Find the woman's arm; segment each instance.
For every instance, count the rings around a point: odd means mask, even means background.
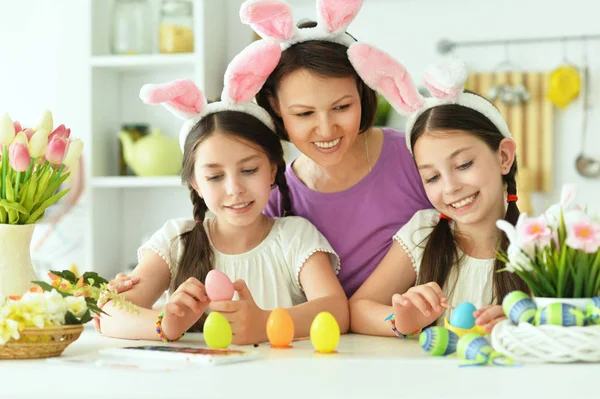
[[[139,282],[131,287],[128,291],[122,294],[128,300],[140,308],[140,314],[135,314],[123,309],[118,309],[110,302],[106,303],[102,309],[109,315],[102,315],[100,322],[100,331],[105,335],[116,338],[153,340],[158,338],[155,329],[155,323],[160,311],[152,310],[152,306],[169,286],[170,278],[170,271],[166,262],[159,255],[147,249],[142,260],[131,275],[139,277]]]
[[[350,306],[351,323],[350,330],[361,334],[383,336],[395,336],[390,326],[384,319],[393,312],[392,297],[395,293],[404,293],[416,282],[416,275],[412,262],[408,255],[398,242],[393,241],[392,245],[379,265],[351,298],[349,302]]]

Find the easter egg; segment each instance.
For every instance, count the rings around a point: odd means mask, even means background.
[[[503,298],[502,307],[505,314],[513,323],[518,325],[521,322],[531,322],[536,315],[537,307],[529,295],[521,291],[512,291]]]
[[[464,329],[471,329],[475,324],[475,318],[473,315],[473,313],[476,309],[474,305],[468,302],[464,302],[460,304],[453,310],[449,321],[452,326],[458,327]]]
[[[537,316],[537,324],[542,325],[555,325],[567,327],[574,326],[583,326],[584,322],[584,317],[583,312],[576,307],[565,303],[556,302],[550,304],[541,310]]]
[[[232,343],[232,330],[228,320],[221,314],[217,312],[211,312],[208,316],[204,324],[203,332],[205,341],[208,346],[213,349],[225,349]]]
[[[227,275],[217,270],[210,270],[207,275],[205,280],[205,284],[206,292],[208,296],[211,301],[228,301],[232,299],[234,294],[234,289],[233,284]]]
[[[434,356],[445,356],[453,353],[456,351],[456,347],[458,340],[458,336],[453,332],[445,328],[439,326],[436,326],[425,329],[419,336],[419,344],[424,350]]]
[[[586,324],[593,325],[600,324],[600,297],[593,297],[590,302],[588,302],[586,309]]]
[[[332,314],[328,312],[320,312],[314,319],[311,325],[310,332],[310,339],[315,350],[320,353],[330,353],[336,350],[340,337],[340,331],[338,323]]]
[[[286,309],[280,308],[276,308],[271,312],[267,321],[266,331],[269,341],[273,347],[282,348],[290,347],[290,344],[294,337],[294,323],[292,317]]]
[[[487,339],[480,335],[475,333],[470,333],[459,339],[457,346],[457,355],[461,358],[465,360],[480,364],[487,363],[493,350]]]

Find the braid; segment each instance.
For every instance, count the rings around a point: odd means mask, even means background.
[[[281,214],[284,216],[293,216],[290,193],[285,174],[286,165],[284,164],[278,166],[275,181],[281,195]]]

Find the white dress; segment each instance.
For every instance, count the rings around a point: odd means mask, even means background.
[[[454,266],[451,271],[447,282],[442,288],[448,299],[448,303],[454,307],[463,302],[470,302],[477,308],[492,303],[493,287],[493,270],[495,259],[476,259],[465,254],[458,248],[458,254],[461,261],[459,266]],[[399,243],[411,259],[414,268],[418,275],[422,260],[425,246],[433,228],[439,220],[440,213],[434,209],[419,210],[409,222],[405,225],[392,238]],[[446,317],[450,317],[450,311],[446,311]],[[451,229],[454,223],[451,222]],[[460,276],[457,282],[457,275]]]
[[[257,305],[263,310],[271,310],[277,307],[287,308],[307,301],[300,283],[299,276],[305,261],[316,252],[327,252],[333,269],[337,275],[340,268],[339,258],[323,235],[307,220],[301,217],[289,216],[282,218],[275,218],[271,231],[260,244],[246,253],[233,255],[221,253],[210,243],[214,256],[214,268],[224,273],[233,281],[240,279],[245,281]],[[153,251],[164,259],[170,270],[171,278],[175,276],[183,251],[182,240],[178,237],[183,233],[189,231],[195,226],[195,221],[190,219],[171,219],[164,226],[152,235],[150,239],[138,249],[138,264],[148,250]],[[208,231],[208,218],[204,223],[204,228]]]

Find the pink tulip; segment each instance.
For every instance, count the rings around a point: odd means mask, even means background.
[[[49,142],[45,154],[47,161],[53,164],[57,165],[62,163],[68,146],[69,142],[68,138],[63,137],[59,136],[54,136]]]
[[[19,132],[23,131],[23,129],[21,125],[18,121],[14,121],[13,124],[15,131],[15,133],[19,133]]]
[[[69,138],[70,136],[71,129],[70,128],[66,128],[64,124],[60,124],[49,136],[49,142],[53,137],[57,136],[65,138]]]
[[[27,128],[21,131],[23,131],[23,132],[26,136],[28,140],[29,141],[30,141],[32,136],[33,136],[34,132],[32,128]]]
[[[9,161],[11,168],[18,172],[22,172],[26,171],[29,167],[30,163],[30,156],[29,151],[26,144],[19,142],[15,142],[10,145],[9,150]]]

